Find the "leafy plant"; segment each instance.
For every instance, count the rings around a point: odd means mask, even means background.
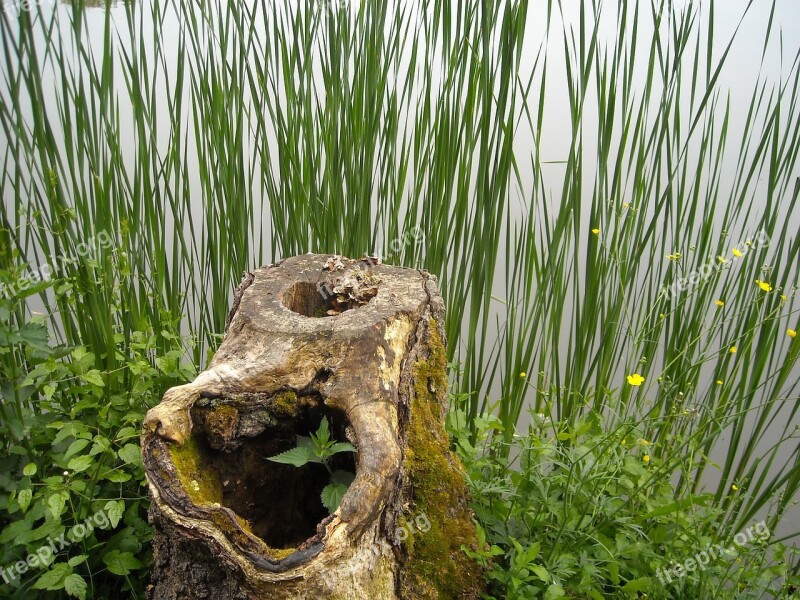
[[[789,566],[793,558],[791,549],[771,539],[777,519],[774,513],[767,519],[769,535],[755,537],[736,547],[731,543],[735,533],[720,526],[722,515],[711,494],[673,486],[673,481],[692,472],[708,460],[698,452],[690,464],[685,463],[680,453],[663,452],[661,444],[645,439],[640,419],[626,418],[618,420],[593,412],[576,421],[554,421],[535,413],[527,433],[515,435],[511,443],[506,442],[501,421],[491,414],[480,415],[475,423],[480,433],[474,446],[463,410],[454,409],[447,419],[458,452],[466,466],[478,522],[479,550],[463,549],[484,565],[491,598],[525,599],[530,598],[654,598],[658,599],[707,598],[785,598],[798,579]],[[736,550],[718,554],[705,566],[681,577],[665,575],[665,571],[719,545]],[[743,490],[735,485],[728,494],[737,503]],[[688,441],[672,436],[677,445]]]
[[[298,435],[296,447],[268,459],[273,462],[292,465],[299,468],[311,463],[323,464],[330,474],[330,483],[323,488],[321,495],[321,501],[331,514],[338,508],[354,477],[353,473],[342,470],[332,470],[330,463],[331,458],[340,453],[349,452],[356,452],[355,447],[346,442],[337,442],[331,438],[329,422],[324,416],[316,433],[311,433],[309,437]]]
[[[0,384],[3,398],[0,404],[0,563],[6,577],[0,580],[0,593],[4,598],[109,597],[120,594],[135,598],[143,596],[151,557],[149,546],[151,531],[146,519],[149,504],[138,442],[142,419],[147,408],[156,404],[165,388],[185,381],[194,375],[179,359],[185,353],[180,336],[165,330],[160,336],[171,336],[172,351],[157,352],[156,333],[133,332],[129,339],[115,332],[117,370],[103,369],[103,358],[84,346],[52,345],[44,316],[26,320],[18,297],[0,300]],[[59,283],[55,294],[67,293]],[[23,560],[28,566],[18,567]]]

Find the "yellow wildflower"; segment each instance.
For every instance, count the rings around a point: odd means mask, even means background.
[[[717,259],[720,264],[724,264],[728,262],[724,257],[720,255],[720,256],[717,257]]]
[[[650,462],[650,456],[649,454],[645,454],[642,458],[643,462],[646,464]]]
[[[724,307],[725,303],[724,301],[718,299],[718,300],[715,301],[715,303],[719,308]]]
[[[743,253],[737,248],[733,248],[732,251],[733,256],[737,258],[741,258],[743,255]]]
[[[590,231],[595,235],[599,235],[600,231],[600,229],[599,228],[595,228]]]
[[[679,252],[675,252],[675,253],[667,255],[667,259],[671,261],[679,261],[682,256],[683,255]]]
[[[787,330],[787,335],[792,338],[795,338],[797,334],[796,330],[790,329]]]
[[[738,491],[739,487],[735,484],[734,483],[731,487],[731,488],[734,492]]]
[[[641,385],[645,381],[644,377],[637,373],[636,374],[628,375],[627,378],[627,382],[632,386],[637,387]]]
[[[781,302],[784,303],[788,300],[788,297],[785,295],[781,295]]]
[[[650,442],[642,438],[640,438],[639,442],[641,445],[648,446],[650,445]]]
[[[525,377],[526,379],[526,375],[527,375],[525,371],[524,371],[520,373],[520,377],[524,379]]]
[[[722,385],[724,384],[723,380],[717,380],[716,383],[718,385]]]
[[[737,346],[732,346],[730,349],[730,353],[732,353],[734,354],[738,351]]]
[[[767,282],[765,282],[760,280],[756,280],[756,284],[765,292],[769,292],[772,291],[772,286]]]

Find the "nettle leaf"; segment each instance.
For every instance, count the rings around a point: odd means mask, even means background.
[[[334,482],[326,486],[321,493],[321,499],[323,504],[328,510],[331,513],[335,512],[338,508],[342,500],[348,489],[348,485]]]
[[[323,417],[319,427],[314,437],[320,447],[325,446],[330,439],[330,430],[329,423],[327,417]]]
[[[344,442],[346,443],[336,443],[331,446],[330,451],[331,455],[343,452],[356,452],[356,448],[352,444]]]
[[[142,563],[129,552],[121,552],[118,550],[113,550],[103,555],[103,561],[111,572],[117,575],[124,576],[129,575],[131,571],[143,567]]]
[[[87,584],[85,580],[80,574],[73,573],[64,578],[64,588],[68,595],[81,599],[79,600],[85,600],[87,591]]]
[[[273,462],[284,464],[290,464],[297,467],[301,467],[312,461],[315,457],[311,455],[308,448],[303,446],[299,446],[267,459]]]

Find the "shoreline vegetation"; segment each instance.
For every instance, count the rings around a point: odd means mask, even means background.
[[[447,428],[468,475],[481,545],[461,549],[484,566],[488,598],[795,598],[800,581],[796,549],[800,479],[798,296],[800,168],[800,49],[781,21],[785,6],[772,0],[716,2],[529,2],[525,0],[435,0],[419,2],[146,1],[7,4],[0,15],[0,440],[0,566],[21,565],[43,545],[103,510],[110,518],[12,582],[0,581],[0,596],[11,598],[144,597],[152,558],[147,492],[137,444],[143,416],[169,388],[191,380],[214,357],[241,274],[284,257],[314,252],[425,269],[437,276],[445,299],[450,405]],[[687,569],[688,561],[720,546],[704,568]],[[761,532],[738,545],[737,534],[749,531]],[[743,46],[750,60],[733,62]]]

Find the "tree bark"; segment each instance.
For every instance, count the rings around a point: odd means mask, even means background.
[[[161,403],[147,414],[142,433],[142,453],[151,495],[151,520],[154,526],[154,565],[149,597],[159,599],[211,598],[215,599],[294,598],[362,599],[477,598],[482,588],[480,569],[461,549],[476,548],[476,534],[461,465],[451,452],[444,426],[447,387],[443,305],[435,277],[425,272],[381,265],[374,259],[353,260],[312,254],[292,258],[247,274],[236,292],[223,342],[209,367],[193,383],[168,390]],[[334,438],[354,444],[358,453],[342,453],[333,459],[332,468],[355,471],[354,479],[337,510],[329,516],[319,497],[330,476],[318,463],[299,468],[266,460],[296,445],[296,436],[315,432],[323,417],[328,419]]]

